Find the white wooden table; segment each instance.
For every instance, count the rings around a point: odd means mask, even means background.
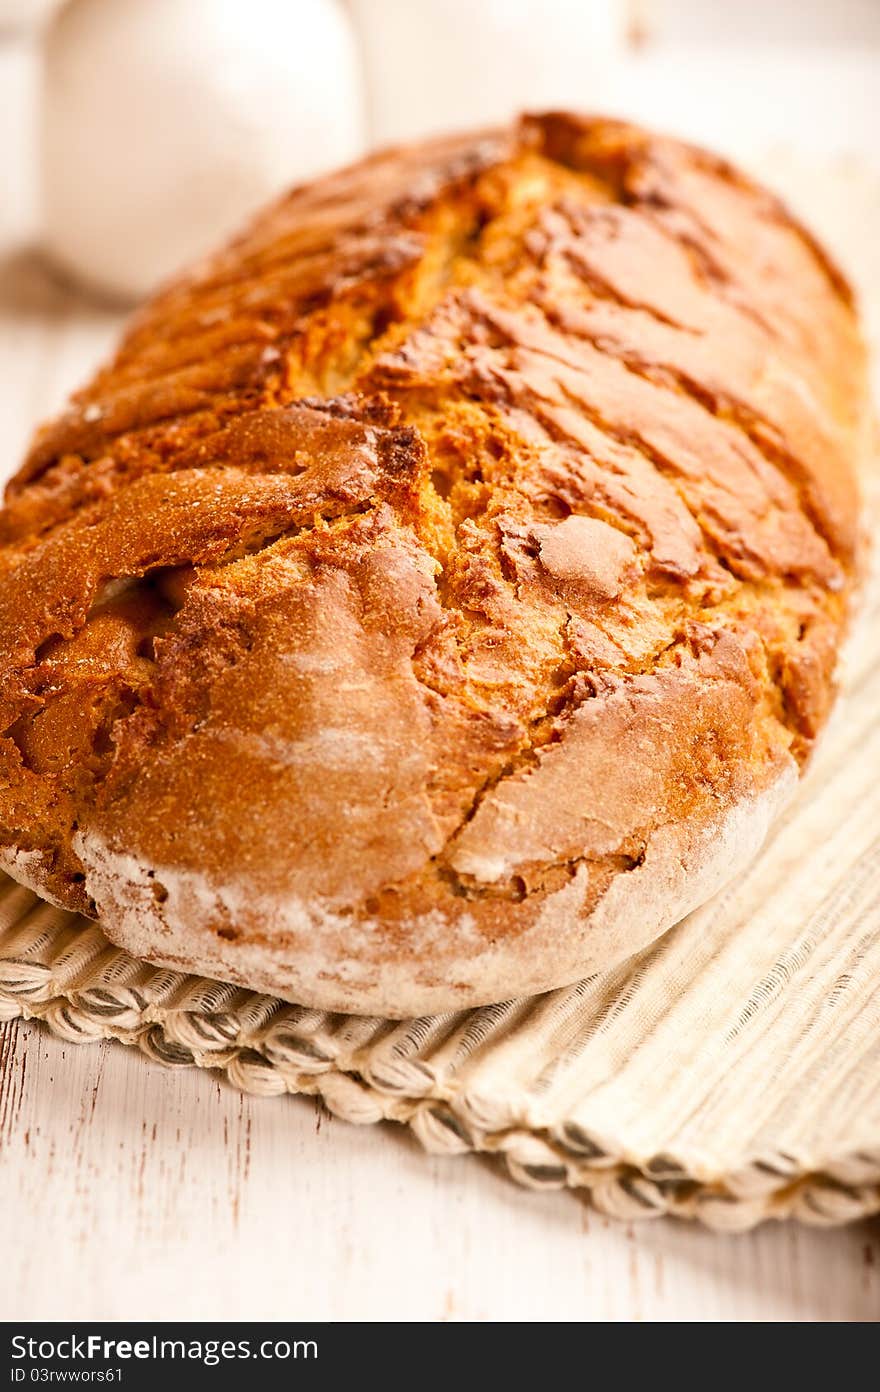
[[[875,1319],[880,1308],[880,1230],[875,1224],[828,1232],[775,1224],[744,1237],[721,1237],[668,1220],[626,1228],[601,1218],[571,1194],[522,1191],[490,1166],[471,1158],[438,1160],[423,1153],[403,1128],[356,1128],[334,1120],[305,1099],[254,1100],[194,1069],[167,1071],[120,1045],[64,1046],[39,1027],[19,1023],[0,1026],[0,1228],[3,1234],[0,1306],[6,1319],[253,1318],[588,1320]]]
[[[772,1224],[748,1236],[722,1237],[666,1220],[629,1227],[604,1220],[572,1194],[521,1191],[488,1162],[428,1157],[402,1127],[348,1127],[306,1099],[254,1100],[195,1068],[168,1071],[120,1045],[69,1046],[33,1023],[0,1025],[0,1312],[5,1319],[213,1318],[712,1320],[872,1320],[880,1316],[880,1223],[827,1232]],[[0,268],[0,468],[12,471],[34,421],[54,409],[112,342],[119,320],[51,280],[33,253],[12,253]]]

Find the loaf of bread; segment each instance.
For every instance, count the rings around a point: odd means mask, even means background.
[[[869,439],[864,355],[848,285],[817,244],[773,197],[716,157],[616,122],[548,113],[504,129],[394,150],[291,192],[230,246],[166,289],[136,317],[114,359],[36,439],[0,513],[0,865],[50,900],[99,918],[112,941],[145,958],[333,1010],[407,1016],[483,1003],[565,984],[638,951],[743,869],[789,794],[833,701],[833,670],[858,569],[858,461]]]

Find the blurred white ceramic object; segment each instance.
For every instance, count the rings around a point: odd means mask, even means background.
[[[579,110],[606,109],[613,104],[618,64],[623,50],[626,12],[623,0],[461,0],[349,0],[363,49],[371,138],[379,143],[499,121],[520,110],[569,106]]]
[[[103,291],[124,299],[139,297],[189,259],[210,248],[262,202],[286,186],[359,155],[365,140],[359,58],[348,15],[334,0],[70,0],[47,30],[41,108],[41,166],[44,244],[64,269]]]

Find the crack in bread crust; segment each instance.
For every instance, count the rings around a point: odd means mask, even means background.
[[[115,357],[36,438],[0,518],[0,848],[60,903],[101,915],[112,938],[159,954],[168,913],[148,885],[181,876],[193,923],[174,927],[177,957],[191,932],[192,966],[235,974],[248,949],[303,960],[319,923],[325,976],[340,983],[365,945],[399,965],[399,1013],[438,992],[444,963],[457,962],[449,1000],[486,999],[490,946],[499,996],[535,985],[525,945],[552,918],[575,962],[577,935],[620,957],[630,940],[626,905],[656,886],[649,918],[659,932],[690,898],[674,865],[692,864],[705,831],[787,783],[818,735],[833,697],[833,669],[858,571],[857,467],[868,419],[864,356],[848,288],[831,261],[777,201],[718,159],[623,124],[550,113],[506,129],[391,151],[296,190],[267,211],[229,247],[168,288],[138,314]],[[293,896],[300,905],[273,948],[258,906]]]

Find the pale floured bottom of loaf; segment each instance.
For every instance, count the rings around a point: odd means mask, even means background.
[[[545,991],[609,968],[632,956],[742,872],[759,850],[774,819],[795,790],[797,778],[793,763],[763,794],[736,804],[716,819],[698,826],[667,826],[652,834],[641,866],[617,876],[589,918],[579,917],[588,872],[583,866],[566,886],[547,898],[534,925],[511,940],[488,944],[461,916],[451,925],[440,911],[413,920],[406,943],[392,953],[380,923],[357,922],[296,898],[258,899],[241,883],[216,884],[199,874],[143,864],[134,857],[115,852],[92,836],[79,834],[73,845],[86,871],[86,888],[112,941],[135,955],[177,970],[202,972],[318,1009],[403,1018],[449,1010],[452,981],[457,1004],[469,1007]],[[263,941],[230,941],[194,924],[243,921],[245,913],[263,925]],[[21,879],[20,868],[8,863],[2,868]],[[153,892],[157,882],[164,888],[161,903]],[[340,959],[339,940],[346,944],[347,954]]]

